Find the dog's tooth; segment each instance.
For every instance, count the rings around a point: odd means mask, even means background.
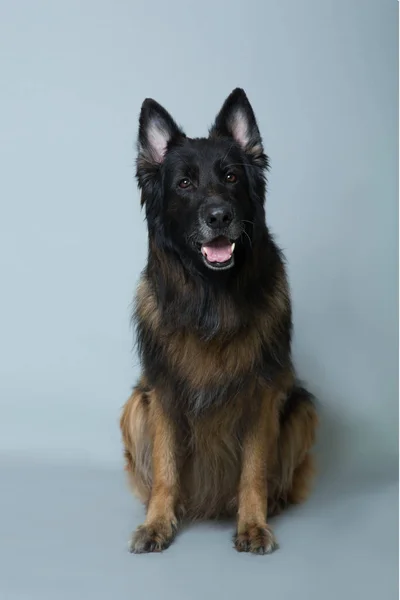
[[[232,243],[231,248],[232,254],[235,248],[235,243],[236,242]]]

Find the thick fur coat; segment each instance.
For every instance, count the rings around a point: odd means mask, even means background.
[[[147,507],[146,521],[132,536],[131,550],[138,553],[164,550],[174,539],[180,520],[232,516],[238,521],[233,543],[238,551],[267,554],[276,547],[275,537],[266,519],[291,503],[299,503],[307,498],[314,470],[311,451],[318,419],[310,393],[298,385],[291,358],[291,305],[284,260],[266,225],[264,206],[268,163],[255,117],[244,91],[236,88],[226,100],[207,138],[188,139],[166,110],[151,99],[143,103],[139,125],[137,175],[147,219],[149,239],[148,261],[137,290],[135,316],[142,376],[124,408],[121,421],[127,471],[134,490]]]

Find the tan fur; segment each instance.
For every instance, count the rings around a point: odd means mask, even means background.
[[[149,492],[152,482],[152,467],[151,463],[152,453],[152,439],[150,433],[148,408],[147,401],[144,394],[140,390],[135,390],[124,407],[120,422],[125,452],[126,463],[125,468],[127,472],[130,483],[134,492],[143,503],[147,503],[149,498]]]
[[[266,507],[256,499],[266,487],[270,506],[268,512],[274,513],[281,504],[303,502],[307,497],[313,473],[313,462],[309,451],[313,444],[317,422],[317,415],[311,404],[300,405],[280,429],[278,413],[281,397],[276,391],[273,395],[265,391],[266,398],[261,415],[253,415],[255,428],[246,442],[241,441],[240,432],[245,422],[252,418],[243,407],[239,397],[230,411],[225,407],[209,416],[192,421],[186,439],[188,443],[181,452],[175,451],[183,458],[179,464],[179,490],[176,502],[180,514],[192,518],[205,518],[234,513],[239,509],[239,518],[242,510],[243,522],[267,512]],[[154,391],[144,392],[137,388],[124,406],[121,425],[126,455],[126,466],[134,491],[144,503],[148,504],[152,491],[154,474],[151,458],[155,435],[155,423],[158,410],[150,410],[149,402],[158,405],[157,397]],[[246,509],[240,508],[240,497]]]
[[[164,412],[157,398],[157,395],[153,389],[149,394],[150,403],[149,410],[149,423],[152,442],[152,469],[153,479],[152,490],[145,523],[147,525],[165,520],[167,525],[175,523],[175,507],[179,492],[177,466],[175,458],[176,452],[175,429],[170,419]]]
[[[264,223],[265,170],[269,165],[252,111],[243,90],[236,89],[225,103],[209,133],[209,155],[206,149],[207,140],[188,140],[162,107],[149,98],[144,102],[140,118],[137,175],[148,222],[149,242],[148,261],[137,290],[134,320],[143,376],[124,408],[121,420],[127,471],[135,492],[148,508],[144,524],[135,531],[130,548],[135,553],[161,551],[172,542],[180,518],[212,518],[225,515],[236,516],[237,528],[234,543],[238,552],[269,553],[277,546],[267,519],[290,503],[302,502],[308,494],[314,467],[310,453],[318,421],[310,393],[297,385],[291,358],[292,312],[283,256]],[[207,259],[207,246],[222,237],[236,245],[234,257],[217,265]],[[240,167],[241,185],[232,187],[223,172]],[[172,158],[166,161],[165,177],[161,165],[161,146]],[[217,198],[223,214],[210,220]],[[191,180],[189,188],[178,179],[178,172]],[[240,113],[239,129],[234,126],[238,109]],[[221,269],[221,277],[205,268]],[[245,164],[238,145],[246,153]]]
[[[281,410],[294,385],[294,375],[290,365],[279,373],[269,386],[257,377],[242,387],[240,392],[220,407],[193,416],[187,415],[185,429],[164,412],[162,395],[173,391],[149,389],[143,378],[124,407],[121,422],[128,476],[135,493],[148,507],[146,521],[136,532],[132,542],[134,552],[161,550],[169,545],[175,533],[178,518],[206,518],[237,514],[237,532],[235,544],[237,550],[264,553],[271,552],[276,546],[275,538],[267,523],[267,515],[276,514],[289,504],[304,501],[308,495],[314,470],[312,457],[309,452],[314,442],[317,414],[310,401],[299,402],[281,424],[280,417]],[[288,305],[288,289],[283,269],[276,283],[267,314],[254,314],[254,321],[245,328],[238,329],[227,342],[223,335],[210,341],[199,338],[193,330],[164,330],[156,298],[147,279],[143,277],[137,292],[137,317],[168,351],[166,355],[170,370],[189,386],[194,398],[206,383],[224,389],[232,379],[254,372],[264,346],[274,343],[274,337],[279,335],[279,325]],[[229,307],[221,306],[221,323],[228,322]],[[160,268],[166,268],[161,259]]]
[[[227,377],[231,379],[250,371],[259,359],[262,348],[262,344],[267,342],[272,338],[281,316],[287,307],[288,297],[288,290],[283,271],[277,283],[275,293],[271,298],[271,316],[263,314],[254,316],[255,326],[240,330],[229,343],[221,339],[206,341],[199,339],[193,331],[179,330],[172,332],[163,330],[156,298],[147,279],[142,277],[137,292],[137,314],[141,321],[146,324],[149,329],[154,331],[162,343],[168,345],[168,358],[171,370],[190,383],[193,389],[197,389],[206,381],[211,385],[217,385],[224,381]],[[228,307],[223,312],[229,320],[230,311]]]
[[[279,422],[278,417],[283,394],[270,389],[262,389],[260,396],[260,410],[248,427],[244,437],[242,458],[243,457],[238,497],[238,532],[244,531],[249,524],[256,523],[265,526],[267,514],[268,478],[268,471],[276,461],[277,447],[277,440],[279,433]]]
[[[181,512],[191,518],[208,518],[228,514],[233,514],[236,508],[236,496],[239,479],[241,457],[239,435],[239,427],[242,415],[242,410],[227,412],[222,409],[210,417],[206,417],[190,422],[191,436],[188,459],[182,471],[182,486],[183,492]]]

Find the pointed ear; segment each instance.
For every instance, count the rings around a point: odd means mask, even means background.
[[[172,142],[185,137],[184,133],[177,125],[168,112],[162,106],[152,99],[146,99],[142,105],[139,121],[139,129],[138,144],[139,160],[142,160],[153,166],[160,165],[163,161],[169,145]]]
[[[163,162],[170,143],[178,143],[184,139],[185,135],[165,109],[155,101],[151,99],[146,99],[142,105],[139,121],[138,150],[136,175],[139,186],[142,190],[141,199],[141,204],[148,204],[154,201],[153,197],[156,192],[155,185],[159,171],[159,168]]]
[[[234,139],[242,148],[245,152],[251,155],[256,159],[263,156],[263,150],[262,141],[253,110],[243,89],[236,88],[227,98],[217,116],[214,124],[210,131],[211,136],[229,137]]]

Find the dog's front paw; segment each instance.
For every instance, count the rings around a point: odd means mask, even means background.
[[[272,530],[267,524],[260,525],[258,524],[251,524],[240,528],[240,530],[234,535],[234,546],[238,552],[249,552],[255,554],[269,554],[279,547]]]
[[[143,553],[160,552],[169,547],[175,536],[177,528],[176,523],[165,520],[160,520],[153,523],[145,524],[139,526],[133,535],[129,545],[130,552],[138,554]]]

